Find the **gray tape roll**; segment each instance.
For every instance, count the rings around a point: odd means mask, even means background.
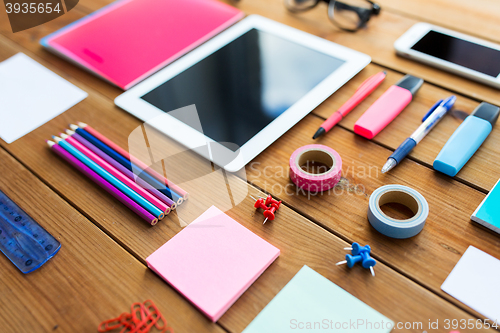
[[[374,191],[369,200],[368,219],[370,223],[376,230],[385,235],[394,238],[403,239],[412,237],[418,234],[424,227],[429,211],[429,207],[427,202],[423,196],[415,190],[406,186],[400,185],[385,185]],[[411,209],[415,216],[408,219],[402,220],[395,219],[390,217],[379,208],[386,203],[399,203]]]

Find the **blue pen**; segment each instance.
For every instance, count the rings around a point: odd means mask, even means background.
[[[403,142],[388,159],[382,169],[382,173],[388,172],[401,162],[421,140],[425,137],[453,106],[456,100],[456,96],[451,96],[444,100],[439,100],[427,113],[422,120],[423,122],[412,135]]]

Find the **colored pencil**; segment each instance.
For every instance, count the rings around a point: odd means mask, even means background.
[[[87,124],[79,121],[78,126],[84,129],[88,132],[126,158],[137,165],[137,166],[143,170],[147,170],[151,175],[161,182],[165,182],[167,186],[175,191],[182,196],[184,200],[187,200],[189,194],[181,188],[167,179],[167,178],[161,175],[154,170],[149,167],[143,162],[122,148],[102,134]]]
[[[146,210],[129,198],[93,171],[59,145],[47,140],[49,147],[58,155],[101,187],[118,200],[134,212],[140,217],[152,225],[155,225],[158,221],[158,219]]]
[[[62,139],[57,137],[53,137],[57,144],[61,146],[70,153],[87,166],[125,194],[130,198],[161,220],[164,216],[164,213],[159,209],[120,181],[115,177],[105,170],[100,166],[82,153],[68,142]]]
[[[135,179],[139,178],[142,179],[150,185],[146,188],[154,188],[171,199],[179,205],[183,202],[183,198],[174,191],[166,186],[167,185],[159,181],[146,172],[142,172],[138,175],[134,175],[134,169],[136,172],[139,168],[131,162],[121,155],[116,152],[91,134],[80,128],[78,128],[77,133],[88,141],[96,146],[109,156],[114,159],[120,164],[128,169],[133,174]]]
[[[70,128],[77,133],[119,162],[121,164],[128,169],[133,172],[134,170],[131,162],[121,155],[116,152],[108,146],[88,132],[81,128],[75,125],[71,124]],[[140,177],[163,193],[174,201],[179,205],[183,202],[183,198],[176,193],[158,180],[150,175],[146,172],[142,172],[139,176]],[[140,169],[137,166],[136,169]]]
[[[67,134],[75,139],[79,142],[118,170],[123,174],[136,183],[140,186],[148,191],[160,200],[169,206],[171,210],[176,209],[177,204],[158,190],[147,183],[141,178],[136,176],[129,170],[98,148],[92,144],[75,132],[68,129],[66,132]]]
[[[151,203],[164,212],[166,216],[171,210],[169,206],[162,202],[124,175],[111,165],[84,146],[79,142],[73,138],[61,132],[60,136],[65,140],[71,144],[82,153],[88,157],[107,171],[112,175],[129,187],[138,194],[142,196]]]

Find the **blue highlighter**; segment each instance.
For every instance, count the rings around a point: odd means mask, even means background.
[[[473,111],[455,131],[446,143],[434,161],[433,165],[434,169],[452,177],[456,175],[478,149],[490,133],[500,114],[500,108],[485,102],[483,102]]]

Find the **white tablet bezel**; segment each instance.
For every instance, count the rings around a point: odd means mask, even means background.
[[[419,51],[413,50],[412,47],[426,35],[430,31],[435,31],[450,36],[500,51],[500,45],[448,29],[426,23],[421,22],[415,24],[400,37],[394,44],[397,54],[409,59],[416,60],[421,62],[453,73],[478,82],[500,89],[500,74],[496,77],[491,76],[477,71],[430,55]]]
[[[218,35],[147,79],[116,98],[115,104],[142,120],[147,121],[161,115],[166,115],[159,118],[169,120],[149,123],[158,130],[171,137],[189,149],[193,149],[207,144],[216,145],[218,151],[224,151],[224,157],[218,157],[208,153],[196,151],[231,173],[239,170],[265,149],[371,62],[371,58],[366,55],[315,36],[285,25],[257,15],[251,15]],[[141,97],[200,61],[250,30],[254,28],[296,43],[345,61],[341,66],[268,125],[243,145],[239,150],[237,154],[196,130],[145,101]],[[229,164],[224,163],[230,154],[234,155]]]

